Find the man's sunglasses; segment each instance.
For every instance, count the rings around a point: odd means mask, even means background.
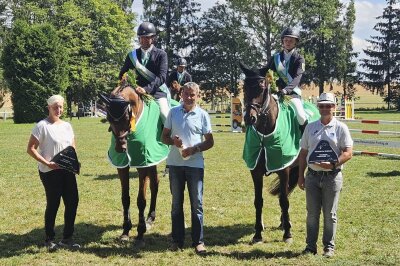
[[[332,104],[318,104],[318,108],[323,109],[329,109],[335,106]]]

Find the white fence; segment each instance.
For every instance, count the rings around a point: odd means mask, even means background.
[[[14,113],[11,111],[12,112],[8,111],[1,111],[0,114],[1,119],[5,121],[8,119],[14,118],[13,117]]]

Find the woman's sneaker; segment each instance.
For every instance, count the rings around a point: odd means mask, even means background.
[[[60,247],[52,240],[49,240],[45,241],[45,246],[49,252],[53,252],[57,250]]]
[[[58,246],[62,248],[71,249],[75,250],[81,248],[81,246],[73,241],[72,238],[67,238],[69,239],[64,239],[59,242],[58,245]]]

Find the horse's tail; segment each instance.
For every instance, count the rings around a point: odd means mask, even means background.
[[[297,185],[299,171],[299,167],[297,166],[290,170],[289,181],[289,196],[291,193]],[[269,193],[275,196],[279,195],[280,193],[280,179],[278,175],[272,182],[269,189]]]

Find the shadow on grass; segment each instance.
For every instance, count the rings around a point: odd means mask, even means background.
[[[93,179],[97,181],[110,180],[115,179],[119,179],[119,177],[117,171],[115,171],[115,174],[109,175],[99,175]],[[129,176],[131,177],[129,178],[134,178],[134,179],[139,177],[139,175],[137,171],[130,171]]]
[[[205,227],[205,231],[206,241],[207,246],[228,246],[243,243],[243,237],[254,234],[254,224],[236,224],[236,225],[217,227]],[[267,259],[280,257],[285,258],[295,258],[301,255],[300,253],[296,253],[291,251],[273,252],[268,252],[258,249],[257,250],[257,245],[254,245],[252,250],[249,252],[231,251],[233,252],[221,252],[211,251],[206,254],[206,256],[214,256],[212,255],[223,256],[233,258],[239,260],[247,260],[265,258]],[[269,241],[269,243],[275,242],[277,243],[283,241],[280,239]],[[269,230],[280,230],[279,227],[274,227]]]
[[[270,252],[266,252],[258,249],[254,249],[253,251],[247,252],[234,251],[229,253],[224,253],[212,251],[213,252],[209,252],[204,256],[223,256],[231,258],[238,260],[250,260],[263,259],[280,258],[284,258],[288,259],[295,258],[302,255],[301,253],[298,253],[290,251]]]
[[[92,254],[101,258],[105,258],[117,255],[121,257],[136,258],[142,258],[141,252],[157,252],[162,253],[167,251],[171,240],[169,235],[165,235],[150,231],[145,234],[145,247],[141,249],[135,246],[134,236],[130,238],[130,241],[123,243],[116,239],[109,239],[104,240],[103,235],[109,231],[120,231],[121,227],[116,225],[100,226],[90,224],[80,223],[75,225],[75,241],[83,246],[78,252],[81,253]],[[23,235],[14,234],[0,234],[0,258],[6,258],[29,254],[47,253],[44,247],[44,229],[35,229]],[[253,233],[253,225],[247,224],[236,224],[227,226],[205,227],[205,231],[206,245],[210,247],[235,245],[241,242],[243,238]],[[230,257],[242,260],[257,258],[269,258],[280,257],[291,258],[299,255],[290,251],[282,252],[266,252],[259,250],[254,245],[254,250],[247,252],[234,251],[229,253],[210,251],[206,256],[213,255],[217,255]],[[185,248],[191,248],[191,236],[190,238],[191,227],[186,230]],[[60,239],[63,226],[61,225],[56,227],[57,236],[56,241]],[[130,234],[136,236],[135,225]]]
[[[368,172],[367,175],[374,178],[379,177],[396,177],[394,176],[400,177],[400,171],[393,170],[395,171],[385,172]]]
[[[101,257],[105,257],[117,253],[122,256],[133,257],[138,257],[138,254],[133,253],[131,248],[124,245],[120,245],[116,247],[96,248],[85,248],[86,245],[97,243],[104,245],[101,240],[104,233],[119,229],[119,226],[111,225],[103,227],[90,224],[81,223],[75,225],[75,231],[76,233],[74,238],[76,242],[82,245],[82,248],[78,252],[88,253],[86,252],[93,253],[92,252]],[[25,254],[34,254],[43,252],[47,252],[44,246],[44,229],[40,228],[41,229],[35,229],[25,234],[20,235],[16,234],[0,234],[0,258],[4,258],[18,256]],[[60,240],[63,227],[62,224],[55,229],[58,234],[58,238],[56,235],[56,241]]]

